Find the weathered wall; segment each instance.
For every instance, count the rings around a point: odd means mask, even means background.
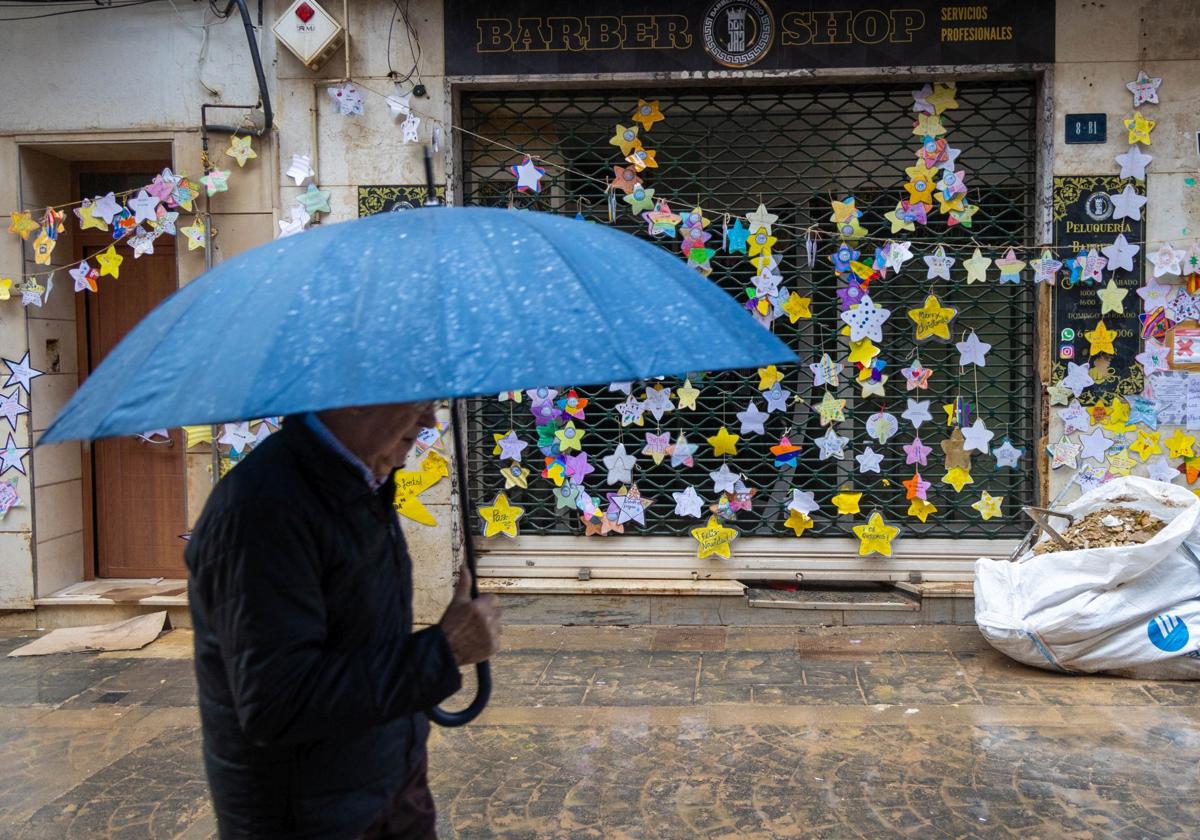
[[[1057,8],[1057,60],[1054,77],[1054,175],[1118,174],[1119,168],[1113,157],[1128,150],[1127,134],[1121,122],[1133,115],[1132,101],[1126,83],[1135,79],[1140,68],[1164,80],[1159,91],[1160,104],[1146,104],[1140,109],[1146,117],[1157,121],[1147,153],[1155,158],[1147,168],[1145,216],[1147,241],[1175,240],[1176,246],[1200,236],[1200,185],[1188,185],[1184,179],[1196,176],[1200,164],[1196,135],[1200,125],[1196,118],[1200,104],[1200,20],[1194,0],[1143,0],[1137,3],[1088,0],[1059,0]],[[1062,141],[1066,113],[1107,113],[1107,143],[1091,145],[1066,145]],[[1061,469],[1051,474],[1050,494],[1053,499],[1071,479],[1072,470]],[[1057,440],[1062,430],[1062,422],[1052,415],[1048,439]],[[1125,306],[1141,304],[1130,295]],[[1145,474],[1146,468],[1140,463],[1134,474]],[[1145,249],[1135,258],[1146,259]],[[1072,488],[1067,498],[1079,492]]]

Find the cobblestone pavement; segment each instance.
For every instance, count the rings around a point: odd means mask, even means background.
[[[523,626],[506,631],[506,651],[494,661],[497,690],[487,716],[464,730],[435,732],[431,745],[431,782],[439,804],[442,838],[573,838],[908,837],[1136,838],[1195,837],[1200,817],[1200,685],[1066,677],[1021,667],[989,649],[973,628],[584,628]],[[139,653],[0,659],[0,838],[208,838],[215,834],[199,757],[199,739],[187,631],[173,631]],[[0,633],[0,656],[29,637]]]

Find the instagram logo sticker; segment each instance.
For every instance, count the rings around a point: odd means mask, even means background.
[[[1075,355],[1075,349],[1073,345],[1069,344],[1062,344],[1060,348],[1059,354],[1062,359],[1066,360],[1073,359]]]

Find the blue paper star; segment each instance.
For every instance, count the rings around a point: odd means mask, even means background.
[[[726,229],[727,250],[731,253],[746,253],[749,230],[743,227],[741,220],[737,219],[733,227]]]

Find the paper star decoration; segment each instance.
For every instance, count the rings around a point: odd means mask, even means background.
[[[1157,91],[1163,80],[1159,77],[1151,77],[1143,70],[1139,70],[1137,77],[1134,81],[1127,83],[1126,88],[1132,93],[1133,107],[1137,108],[1146,103],[1152,103],[1157,104],[1159,101]]]
[[[1120,315],[1124,310],[1123,302],[1128,293],[1128,289],[1117,286],[1114,280],[1110,278],[1106,286],[1097,291],[1097,296],[1101,303],[1101,314],[1114,313]]]
[[[19,386],[26,394],[30,394],[30,386],[32,379],[42,376],[42,372],[33,369],[30,364],[30,355],[28,350],[18,362],[4,357],[3,362],[9,372],[9,376],[3,387],[7,389],[15,384]]]
[[[997,468],[1010,468],[1014,469],[1018,468],[1020,458],[1023,457],[1025,450],[1014,446],[1010,439],[1006,436],[1003,440],[1000,446],[995,448],[991,453],[995,458]]]
[[[401,94],[397,93],[386,97],[385,101],[389,109],[392,118],[394,119],[400,116],[409,116],[411,112],[411,106],[410,104],[411,94]]]
[[[307,182],[314,177],[314,171],[311,164],[311,156],[302,154],[293,154],[291,163],[288,169],[286,170],[285,175],[293,180],[295,186],[302,186]]]
[[[826,352],[818,362],[808,364],[813,375],[813,383],[815,387],[825,386],[834,387],[839,386],[839,375],[844,367],[842,363],[834,361]]]
[[[722,464],[719,470],[710,472],[709,476],[713,483],[714,492],[720,493],[727,492],[734,492],[736,483],[743,478],[740,473],[731,472],[727,464]]]
[[[1045,283],[1052,285],[1055,283],[1058,271],[1062,268],[1062,262],[1056,260],[1050,250],[1044,249],[1040,257],[1029,262],[1034,271],[1034,284]]]
[[[988,455],[990,442],[994,435],[986,426],[981,418],[977,418],[971,426],[963,428],[964,443],[963,447],[964,451],[974,450]]]
[[[818,446],[821,459],[843,459],[845,455],[844,447],[848,443],[849,439],[836,433],[831,426],[826,431],[824,435],[814,441]]]
[[[1194,445],[1196,441],[1195,436],[1188,434],[1182,429],[1176,428],[1171,436],[1161,442],[1167,446],[1167,454],[1172,458],[1186,457],[1191,458],[1195,457]]]
[[[514,488],[527,489],[528,485],[529,469],[521,466],[518,462],[514,461],[500,471],[505,483],[505,489],[509,490]]]
[[[280,229],[279,238],[288,237],[303,232],[311,221],[309,214],[300,206],[294,206],[290,208],[290,219],[283,220],[279,220],[278,223]]]
[[[518,535],[518,526],[519,520],[524,514],[524,509],[510,504],[505,492],[499,492],[490,505],[483,505],[478,508],[478,513],[483,522],[483,534],[485,538],[501,535],[515,539]]]
[[[251,144],[253,138],[249,135],[242,137],[232,135],[230,145],[224,153],[235,160],[240,168],[244,167],[247,160],[254,159],[258,157]]]
[[[927,275],[926,279],[930,280],[939,278],[950,281],[950,269],[957,260],[946,255],[943,246],[939,245],[934,253],[923,257],[923,261],[927,264]]]
[[[860,512],[859,505],[863,494],[860,492],[842,492],[834,496],[831,500],[837,509],[838,515],[852,515]]]
[[[696,399],[700,393],[700,390],[694,387],[689,378],[685,380],[684,385],[676,389],[675,394],[679,401],[678,406],[679,409],[685,409],[696,410]]]
[[[609,143],[619,148],[623,157],[629,156],[640,144],[638,137],[639,128],[634,126],[626,127],[618,123],[615,127],[614,135],[609,139]]]
[[[1003,257],[995,261],[995,265],[1000,269],[999,283],[1020,284],[1020,271],[1025,268],[1026,263],[1016,258],[1015,251],[1011,246]]]
[[[944,458],[944,462],[947,469],[960,468],[964,470],[969,470],[972,456],[964,448],[965,439],[961,428],[955,428],[951,436],[940,443]]]
[[[866,523],[862,525],[854,526],[852,530],[860,540],[859,556],[866,556],[877,553],[883,556],[890,557],[892,553],[892,542],[899,533],[899,527],[889,526],[878,512],[873,512]]]
[[[1151,455],[1162,453],[1161,443],[1160,439],[1161,433],[1156,431],[1150,432],[1139,430],[1135,441],[1128,446],[1129,450],[1139,455],[1142,462],[1147,461]]]
[[[881,473],[880,465],[884,456],[882,453],[876,453],[872,448],[868,446],[859,454],[855,456],[858,466],[859,473],[871,473]]]
[[[802,512],[790,508],[784,526],[792,529],[796,537],[801,537],[808,530],[814,527],[814,522],[809,516]]]
[[[649,131],[655,123],[665,118],[661,112],[658,100],[651,101],[639,100],[637,108],[631,118],[640,124],[644,130]]]
[[[1169,242],[1165,242],[1150,259],[1154,266],[1153,278],[1157,278],[1167,275],[1180,275],[1182,271],[1182,262],[1187,255],[1186,251],[1176,248]],[[1149,311],[1155,304],[1142,292],[1150,289],[1150,283],[1137,293],[1145,300],[1145,308]],[[1158,287],[1163,289],[1163,293],[1169,292],[1170,288]]]
[[[938,338],[949,341],[950,335],[949,328],[952,321],[958,313],[957,309],[943,306],[935,295],[929,295],[921,308],[907,310],[908,317],[915,323],[915,340],[920,341],[932,338]]]
[[[915,428],[919,428],[922,423],[927,421],[932,422],[931,414],[929,408],[930,400],[915,400],[911,398],[907,400],[907,406],[905,411],[900,415],[905,419],[909,421]]]
[[[657,385],[652,388],[647,389],[644,393],[643,405],[645,410],[651,413],[656,421],[660,421],[665,413],[674,411],[674,404],[670,401],[671,389]]]
[[[993,345],[981,341],[973,329],[965,341],[954,344],[960,355],[959,362],[960,368],[972,364],[982,367],[986,366],[986,355]]]
[[[695,528],[690,531],[692,537],[697,540],[698,546],[697,557],[701,560],[711,556],[723,557],[727,559],[731,559],[731,544],[739,534],[735,529],[724,526],[714,514],[709,519],[706,525]]]
[[[741,436],[732,434],[723,425],[714,436],[707,438],[707,441],[713,449],[713,456],[718,457],[725,455],[737,456],[736,445]]]
[[[28,407],[22,404],[20,398],[20,388],[9,394],[0,394],[0,417],[7,421],[11,430],[15,432],[17,427],[17,419],[20,415],[29,413]]]
[[[689,443],[685,435],[681,430],[674,444],[670,447],[669,452],[671,459],[671,465],[674,469],[682,466],[686,466],[690,467],[694,465],[694,457],[699,448],[698,445]]]
[[[213,169],[200,178],[201,183],[204,185],[207,195],[211,197],[217,194],[228,190],[228,180],[230,172],[226,170]]]
[[[961,492],[963,487],[973,483],[973,478],[970,474],[969,470],[959,467],[949,468],[947,473],[942,477],[942,482],[954,488],[956,493]]]
[[[783,388],[781,384],[777,382],[769,389],[763,392],[763,395],[766,400],[767,413],[772,413],[776,411],[782,412],[786,412],[792,393]]]
[[[436,527],[436,519],[420,500],[419,496],[427,490],[449,475],[449,465],[445,458],[436,452],[430,452],[422,461],[418,470],[399,470],[395,474],[396,489],[393,504],[398,514],[424,525]],[[506,487],[518,477],[506,475]],[[264,423],[260,428],[260,434],[264,430],[269,434],[268,424]],[[523,479],[525,483],[519,486],[527,487],[528,470]],[[244,434],[249,436],[249,431],[246,427]],[[243,432],[239,427],[238,434],[242,436]],[[258,438],[254,437],[254,442],[258,443]]]
[[[17,234],[23,240],[28,241],[29,235],[34,231],[39,230],[39,224],[33,220],[31,212],[16,211],[11,214],[8,232]],[[107,197],[112,201],[112,193]],[[117,213],[117,209],[113,209],[113,214]],[[111,216],[106,220],[111,222]]]
[[[1139,146],[1132,144],[1128,151],[1115,157],[1116,162],[1121,166],[1119,177],[1123,179],[1133,178],[1139,181],[1144,181],[1146,177],[1146,167],[1154,158],[1142,152]]]
[[[850,347],[850,352],[847,359],[851,363],[856,363],[864,365],[869,365],[874,357],[880,354],[880,350],[868,339],[864,339],[860,341],[852,341]]]
[[[784,312],[789,318],[789,323],[796,323],[800,318],[812,319],[811,305],[812,299],[808,297],[804,297],[794,292],[790,292],[782,308]]]
[[[608,504],[607,516],[614,516],[617,524],[622,525],[628,522],[633,522],[645,526],[644,512],[651,504],[652,500],[641,495],[635,484],[628,487],[621,487],[617,493],[606,493]]]
[[[938,511],[937,507],[930,502],[919,497],[916,497],[911,500],[910,505],[907,511],[908,515],[918,518],[922,523],[926,522],[929,515]]]
[[[203,219],[199,216],[194,217],[191,225],[184,226],[178,229],[184,236],[187,242],[189,252],[206,246],[207,242],[207,232]],[[110,249],[115,257],[116,255],[110,245]],[[118,261],[118,266],[121,258],[117,257]]]
[[[769,234],[771,233],[773,224],[778,220],[778,216],[768,212],[764,204],[760,203],[758,207],[754,212],[747,214],[746,218],[750,230],[755,231],[761,228]]]
[[[618,444],[613,453],[601,459],[607,470],[606,483],[611,485],[632,482],[632,471],[636,465],[636,457],[627,453],[623,444]]]
[[[1132,184],[1126,184],[1122,192],[1110,195],[1113,205],[1112,220],[1116,220],[1124,218],[1135,220],[1141,220],[1141,209],[1147,202],[1146,196],[1139,195]]]
[[[1128,142],[1130,146],[1139,143],[1147,146],[1152,144],[1151,133],[1156,125],[1156,121],[1145,118],[1139,111],[1135,111],[1133,117],[1122,121],[1128,132]]]
[[[630,425],[635,425],[640,426],[644,425],[644,414],[645,408],[644,403],[635,399],[631,393],[623,402],[617,405],[616,409],[620,418],[621,426],[626,427]]]
[[[1113,243],[1102,247],[1101,249],[1108,261],[1108,267],[1111,272],[1120,269],[1130,272],[1134,271],[1133,257],[1140,251],[1140,245],[1129,244],[1124,234],[1119,234]]]
[[[674,513],[678,516],[686,516],[696,518],[702,517],[702,501],[693,486],[688,485],[683,492],[677,491],[672,493],[675,503]]]
[[[645,438],[646,442],[641,454],[649,455],[653,460],[656,465],[661,464],[666,457],[670,454],[671,444],[669,431],[659,434],[652,432],[645,432]]]
[[[1090,375],[1088,365],[1068,362],[1068,375],[1059,383],[1069,389],[1077,399],[1084,390],[1095,385]]]
[[[929,380],[934,370],[922,366],[919,360],[914,360],[908,367],[901,370],[902,375],[906,381],[906,390],[912,390],[917,389],[924,390],[928,389]]]
[[[329,200],[332,191],[319,189],[316,184],[310,182],[306,191],[297,196],[296,201],[310,216],[318,212],[327,213],[331,212]]]
[[[1058,442],[1047,447],[1047,451],[1051,456],[1051,469],[1057,469],[1065,466],[1074,469],[1077,465],[1077,460],[1082,447],[1064,435]]]
[[[835,422],[839,422],[845,419],[844,409],[846,404],[846,399],[835,399],[830,391],[825,391],[821,402],[815,406],[820,418],[821,426],[827,426]]]
[[[360,115],[364,112],[362,95],[352,83],[346,82],[342,84],[326,88],[328,94],[334,102],[339,112],[343,115]]]
[[[1168,351],[1166,347],[1153,339],[1145,339],[1143,351],[1133,358],[1142,366],[1146,376],[1156,372],[1166,371],[1168,367]]]
[[[1002,516],[1001,506],[1004,500],[1004,496],[993,496],[985,490],[981,492],[981,498],[970,506],[979,512],[985,521],[998,516]]]
[[[975,282],[986,282],[987,278],[986,275],[987,269],[993,264],[991,259],[983,256],[980,249],[976,247],[971,258],[964,260],[963,265],[967,270],[966,284],[971,284]]]
[[[1084,336],[1089,342],[1089,354],[1094,356],[1100,353],[1116,354],[1113,342],[1118,336],[1118,331],[1110,330],[1101,318],[1093,330],[1085,332]]]
[[[536,165],[527,154],[520,164],[514,165],[509,167],[510,172],[517,178],[516,188],[518,192],[525,192],[531,190],[536,193],[541,193],[541,178],[545,176],[545,169]]]
[[[927,492],[931,485],[928,481],[924,480],[920,474],[915,471],[911,479],[906,480],[902,482],[906,492],[905,498],[910,500],[914,498],[926,498]]]
[[[1147,469],[1148,477],[1154,480],[1170,483],[1179,476],[1179,471],[1166,457],[1157,457],[1148,464]]]
[[[98,270],[90,266],[86,259],[67,273],[74,279],[74,292],[87,291],[96,292],[96,280],[99,276]]]
[[[1126,450],[1120,450],[1109,456],[1107,460],[1110,472],[1116,475],[1129,476],[1138,462],[1131,457]]]
[[[841,320],[850,327],[850,341],[859,341],[866,338],[876,342],[882,342],[882,326],[890,316],[891,312],[874,304],[869,296],[865,295],[857,306],[841,314]]]
[[[23,459],[30,450],[26,448],[16,446],[13,434],[9,433],[3,450],[0,450],[0,475],[4,474],[11,470],[15,470],[22,475],[27,475]]]
[[[865,424],[868,435],[882,444],[895,435],[899,428],[899,424],[894,415],[881,410],[870,416]]]
[[[1078,400],[1073,400],[1067,408],[1058,412],[1059,419],[1063,422],[1065,431],[1068,435],[1074,431],[1089,429],[1093,424],[1089,412],[1082,407]]]
[[[905,465],[927,465],[927,457],[932,453],[932,449],[924,444],[918,435],[911,443],[903,445],[903,450],[905,454]]]

